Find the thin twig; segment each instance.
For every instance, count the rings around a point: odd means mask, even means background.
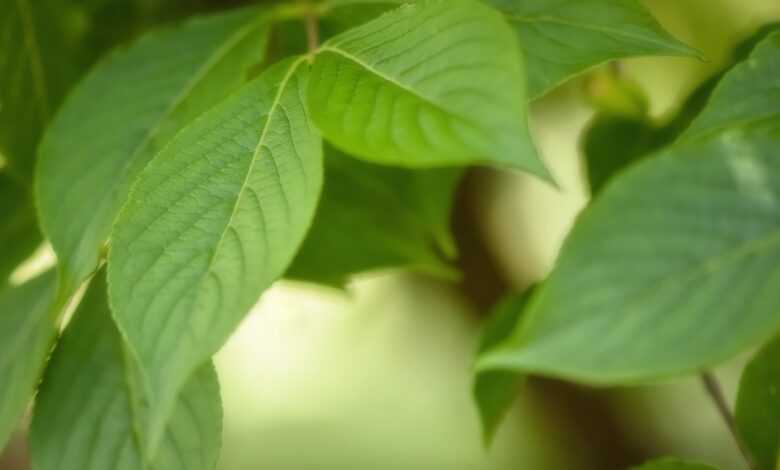
[[[307,37],[307,45],[309,54],[313,55],[316,51],[319,45],[319,32],[318,19],[314,7],[310,7],[304,16],[304,20]]]
[[[748,466],[752,470],[757,469],[751,454],[740,437],[736,428],[735,420],[719,383],[715,375],[711,372],[701,372],[700,377],[706,391],[714,403],[720,415],[737,445]]]

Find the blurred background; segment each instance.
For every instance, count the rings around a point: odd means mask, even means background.
[[[558,191],[520,174],[480,169],[469,174],[461,189],[454,215],[454,227],[470,269],[463,284],[450,284],[407,273],[385,272],[358,277],[343,291],[283,281],[266,293],[217,358],[224,408],[224,448],[219,470],[349,470],[353,469],[500,470],[620,470],[651,457],[670,454],[705,461],[726,470],[744,468],[735,445],[697,377],[643,387],[595,390],[535,377],[519,394],[517,403],[490,451],[483,448],[477,413],[470,396],[472,361],[487,307],[503,289],[520,290],[545,276],[574,217],[587,201],[589,191],[583,181],[580,139],[593,114],[585,75],[534,104],[532,116],[536,140],[561,187]],[[780,20],[780,0],[648,0],[643,2],[671,33],[704,52],[707,62],[676,58],[643,58],[620,61],[621,74],[639,84],[648,96],[651,114],[659,119],[672,114],[689,92],[726,62],[734,45],[762,24]],[[173,19],[192,11],[219,7],[238,2],[188,1],[162,3],[150,1],[133,10],[114,9],[111,20],[124,25],[129,14],[143,18],[145,9],[161,12],[158,17]],[[0,470],[27,469],[23,429],[0,458]],[[731,401],[743,359],[738,359],[716,371]],[[129,37],[146,26],[136,22],[133,30],[115,30],[118,38]],[[34,266],[50,259],[43,250]]]

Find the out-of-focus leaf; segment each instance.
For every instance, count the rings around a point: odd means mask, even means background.
[[[108,259],[108,274],[114,317],[140,363],[152,409],[150,420],[150,448],[156,447],[176,396],[185,380],[220,348],[264,290],[285,273],[311,224],[322,184],[322,142],[308,119],[305,102],[308,68],[303,57],[277,64],[181,131],[146,167],[137,181],[114,227]]]
[[[700,463],[688,462],[674,458],[662,458],[664,459],[655,460],[633,468],[630,470],[716,470],[715,467]]]
[[[749,57],[729,71],[716,86],[706,106],[685,132],[682,138],[689,138],[721,130],[736,123],[743,124],[780,116],[780,80],[776,79],[780,74],[780,30],[770,34],[756,45]]]
[[[131,184],[142,168],[181,128],[222,99],[245,80],[244,70],[264,57],[267,21],[253,8],[189,20],[176,27],[150,33],[128,47],[117,50],[98,65],[76,88],[57,115],[42,141],[36,184],[42,226],[58,256],[63,293],[69,295],[97,266],[100,254],[118,212],[126,198]]]
[[[47,367],[36,401],[30,436],[32,463],[36,470],[214,470],[221,445],[221,403],[216,373],[211,363],[200,368],[189,380],[178,397],[160,449],[154,457],[144,453],[139,444],[143,439],[145,405],[142,395],[141,380],[111,317],[107,299],[105,276],[101,272],[93,280],[82,302],[60,340]]]
[[[457,250],[449,227],[455,189],[463,171],[459,169],[410,170],[373,165],[349,157],[328,146],[325,158],[325,176],[322,196],[312,227],[286,277],[340,286],[353,274],[386,268],[403,267],[446,277],[458,276],[451,262]]]
[[[772,335],[780,325],[780,294],[775,284],[780,277],[780,217],[780,122],[767,122],[760,126],[738,127],[708,139],[686,142],[631,167],[611,183],[582,214],[563,247],[557,265],[527,308],[528,312],[510,340],[482,356],[479,369],[535,372],[598,384],[623,384],[696,371],[716,364]]]
[[[779,462],[780,450],[780,339],[775,339],[761,349],[746,367],[741,378],[736,404],[735,420],[738,431],[745,445],[749,450],[756,466],[756,470],[776,470]]]
[[[647,55],[666,55],[700,57],[698,52],[668,34],[637,0],[564,0],[560,1],[540,0],[487,0],[493,5],[505,12],[506,18],[514,28],[526,58],[529,81],[529,98],[537,98],[561,83],[593,66],[618,58]]]
[[[491,370],[477,373],[474,381],[473,394],[482,420],[483,437],[486,445],[490,444],[501,422],[515,400],[522,377],[514,371]],[[512,334],[514,327],[518,322],[534,289],[532,288],[520,294],[507,296],[494,307],[491,317],[483,333],[478,352],[478,357],[487,352],[507,339]]]
[[[532,144],[526,122],[524,66],[513,33],[499,13],[474,0],[422,0],[413,4],[406,4],[370,22],[330,39],[319,50],[314,62],[309,97],[313,118],[325,137],[337,146],[358,157],[379,163],[411,167],[438,167],[483,163],[519,168],[544,177],[548,175]]]
[[[10,287],[0,292],[0,391],[0,450],[2,450],[32,397],[41,374],[52,343],[56,335],[55,316],[52,311],[56,284],[56,276],[54,272],[48,272],[17,287]]]
[[[41,242],[41,236],[37,224],[32,196],[25,186],[4,171],[0,171],[0,244],[2,254],[0,254],[0,290],[4,286],[10,275],[19,264],[30,256],[35,249]]]

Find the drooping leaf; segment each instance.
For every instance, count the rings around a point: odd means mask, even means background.
[[[0,292],[0,391],[0,450],[2,450],[31,399],[43,369],[51,345],[56,334],[55,318],[51,315],[57,278],[53,272],[49,272],[17,287],[10,287]]]
[[[780,162],[780,122],[767,122],[760,126],[735,128],[714,137],[678,145],[631,168],[604,189],[599,197],[583,212],[561,251],[557,266],[529,305],[528,312],[511,339],[485,355],[480,362],[480,368],[542,373],[597,384],[629,383],[708,368],[769,337],[780,325],[780,293],[774,284],[780,277],[777,267],[780,254]]]
[[[637,0],[487,0],[492,4],[503,11],[516,33],[526,59],[528,74],[529,98],[537,98],[566,80],[592,67],[613,59],[635,56],[658,55],[687,56],[701,56],[698,52],[671,36]]]
[[[412,167],[450,166],[482,163],[520,168],[547,178],[547,174],[532,145],[526,121],[524,67],[512,32],[499,13],[474,0],[424,0],[404,5],[375,20],[334,37],[322,45],[315,59],[310,83],[309,98],[313,119],[328,140],[353,155],[378,163]]]
[[[706,106],[685,132],[682,138],[689,138],[721,130],[737,123],[743,124],[761,121],[768,118],[780,117],[780,80],[775,79],[780,75],[780,30],[770,34],[757,44],[748,58],[731,69],[716,86]]]
[[[454,197],[454,191],[462,173],[459,169],[410,170],[373,165],[352,158],[328,146],[325,156],[325,177],[322,195],[312,228],[285,277],[333,285],[343,285],[350,275],[385,268],[403,267],[445,277],[457,276],[457,272],[451,262],[457,251],[450,229],[450,218]]]
[[[186,124],[218,102],[243,82],[245,68],[259,61],[264,55],[267,24],[257,9],[245,9],[228,13],[193,19],[178,26],[146,35],[129,47],[117,50],[98,65],[76,88],[68,98],[47,132],[41,145],[36,187],[42,226],[58,256],[63,290],[69,294],[95,269],[112,225],[134,179],[150,159]]]
[[[700,463],[688,462],[674,458],[664,458],[652,461],[636,467],[634,467],[630,470],[716,470],[715,467]]]
[[[322,142],[309,122],[304,102],[308,73],[304,58],[275,65],[232,96],[185,128],[143,171],[115,225],[108,260],[108,275],[114,316],[137,357],[147,381],[152,406],[150,448],[159,442],[161,427],[184,380],[201,364],[215,353],[268,286],[284,274],[312,222],[322,181]]]
[[[189,380],[178,397],[159,450],[154,457],[145,453],[138,443],[142,437],[145,408],[137,370],[112,319],[107,300],[105,276],[101,271],[93,280],[82,302],[54,351],[36,400],[30,435],[31,455],[35,470],[214,470],[221,445],[221,404],[216,373],[211,363],[201,367]]]
[[[738,431],[745,445],[749,450],[756,466],[756,470],[776,470],[780,460],[780,339],[775,339],[761,349],[746,367],[741,378],[736,404],[735,420]]]
[[[501,422],[515,400],[522,377],[514,371],[491,370],[476,374],[473,393],[481,418],[483,433],[483,438],[486,445],[490,444]],[[487,352],[508,338],[519,320],[534,289],[532,288],[520,294],[507,296],[495,306],[481,339],[477,357]]]
[[[0,290],[4,286],[10,275],[19,264],[30,256],[34,250],[41,242],[41,236],[38,228],[31,194],[23,185],[4,171],[0,171],[0,246],[2,250],[0,257]]]

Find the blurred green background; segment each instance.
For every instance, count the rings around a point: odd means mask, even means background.
[[[345,292],[283,282],[268,292],[217,358],[225,413],[222,470],[350,470],[354,469],[497,470],[619,470],[650,457],[670,454],[706,461],[726,470],[744,468],[733,442],[696,377],[631,389],[596,390],[534,378],[520,395],[514,409],[490,451],[483,450],[477,413],[470,396],[471,363],[486,311],[467,289],[404,273],[385,273],[357,278]],[[583,80],[576,80],[533,106],[533,125],[538,143],[562,188],[558,191],[523,175],[483,170],[471,175],[468,208],[472,232],[498,279],[518,290],[545,276],[575,215],[587,201],[579,149],[581,133],[594,113],[585,98]],[[644,58],[621,61],[621,71],[642,86],[650,99],[651,113],[659,118],[670,114],[696,85],[723,65],[734,45],[764,23],[780,20],[780,0],[649,0],[644,2],[669,31],[705,53],[707,62],[675,58]],[[21,432],[0,460],[1,470],[27,469]],[[716,371],[732,401],[742,361],[737,360]],[[186,2],[200,8],[210,2]]]

